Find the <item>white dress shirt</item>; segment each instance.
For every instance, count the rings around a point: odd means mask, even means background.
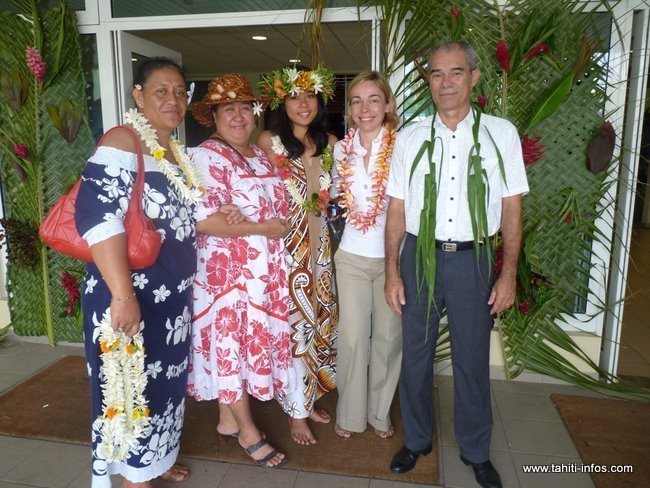
[[[436,178],[438,186],[435,238],[439,240],[472,241],[473,236],[468,203],[467,180],[469,154],[474,142],[472,132],[474,121],[473,109],[458,125],[455,131],[449,130],[436,114],[435,133],[436,140],[433,158],[436,169]],[[488,177],[488,195],[486,205],[489,236],[495,233],[500,229],[502,206],[502,198],[527,193],[529,189],[522,154],[521,143],[515,126],[505,119],[481,114],[479,136],[481,164]],[[428,152],[424,151],[409,183],[412,164],[424,141],[430,139],[432,116],[407,127],[398,133],[393,153],[387,195],[404,200],[405,208],[406,231],[417,236],[419,230],[420,216],[424,200],[424,176],[429,173]],[[507,180],[503,180],[499,166],[495,143],[502,157]]]

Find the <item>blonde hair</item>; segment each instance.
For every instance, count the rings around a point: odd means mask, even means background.
[[[364,71],[355,76],[355,77],[350,83],[348,89],[348,106],[350,103],[350,94],[354,87],[366,81],[373,81],[383,94],[387,103],[392,102],[392,109],[384,114],[383,125],[391,129],[395,129],[398,122],[398,118],[396,112],[396,104],[394,95],[390,86],[384,75],[376,71]],[[348,110],[348,113],[346,119],[349,125],[354,125]]]

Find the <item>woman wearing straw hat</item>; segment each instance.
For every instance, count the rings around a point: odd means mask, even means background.
[[[192,114],[199,123],[216,129],[213,135],[190,153],[202,174],[207,196],[196,208],[198,269],[194,287],[194,315],[188,393],[198,400],[219,399],[219,420],[217,431],[221,439],[233,437],[250,457],[262,466],[276,467],[286,463],[286,457],[271,446],[257,428],[251,416],[249,395],[264,401],[285,393],[293,386],[288,318],[288,280],[283,237],[290,230],[286,220],[287,202],[281,180],[263,151],[248,142],[255,125],[255,116],[263,111],[262,101],[254,96],[247,80],[241,75],[225,74],[211,81],[204,99],[192,105]],[[230,224],[220,208],[227,204],[237,205],[247,221]]]
[[[263,95],[270,100],[271,108],[277,108],[270,131],[264,131],[257,141],[279,170],[289,197],[289,219],[292,231],[285,237],[290,274],[289,285],[291,298],[289,313],[292,335],[293,366],[297,377],[302,380],[289,394],[277,397],[289,418],[292,439],[302,445],[314,444],[316,440],[307,422],[308,418],[316,422],[326,423],[330,421],[329,413],[314,407],[315,402],[323,395],[336,387],[335,374],[336,359],[337,307],[331,244],[325,216],[329,203],[330,173],[333,162],[331,149],[337,139],[327,132],[325,103],[333,94],[334,81],[332,73],[325,68],[320,67],[312,71],[289,68],[277,70],[265,76],[260,84]]]

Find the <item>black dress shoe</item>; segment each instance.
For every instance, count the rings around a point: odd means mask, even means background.
[[[415,467],[417,460],[420,455],[428,455],[432,450],[432,445],[430,444],[421,450],[411,450],[404,446],[394,456],[391,463],[390,468],[391,471],[397,473],[406,473]]]
[[[482,488],[502,488],[500,477],[497,471],[489,460],[481,463],[473,463],[465,458],[461,454],[460,459],[466,465],[471,465],[474,471],[476,480]]]

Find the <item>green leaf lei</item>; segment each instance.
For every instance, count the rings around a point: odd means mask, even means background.
[[[436,251],[435,240],[436,218],[436,208],[440,175],[442,164],[438,167],[438,178],[436,178],[436,165],[433,158],[436,141],[442,142],[441,138],[436,136],[435,127],[436,112],[434,111],[431,122],[431,134],[429,139],[423,142],[412,164],[409,179],[410,184],[415,170],[420,159],[426,150],[429,162],[429,173],[424,176],[424,203],[421,211],[416,250],[416,278],[419,297],[423,284],[426,283],[428,288],[427,301],[427,321],[430,315],[432,305],[435,306],[434,297],[436,269]],[[489,243],[488,226],[486,203],[489,198],[489,187],[487,173],[482,164],[482,159],[480,155],[481,146],[479,142],[480,119],[481,115],[480,111],[473,110],[474,120],[472,128],[473,144],[468,156],[467,176],[468,203],[474,244],[477,249],[480,244]],[[502,178],[506,181],[505,170],[501,154],[489,130],[484,126],[495,149]],[[488,252],[489,268],[492,269],[492,255]],[[444,147],[441,146],[440,162],[444,159]],[[476,258],[478,263],[479,254],[477,253]]]

